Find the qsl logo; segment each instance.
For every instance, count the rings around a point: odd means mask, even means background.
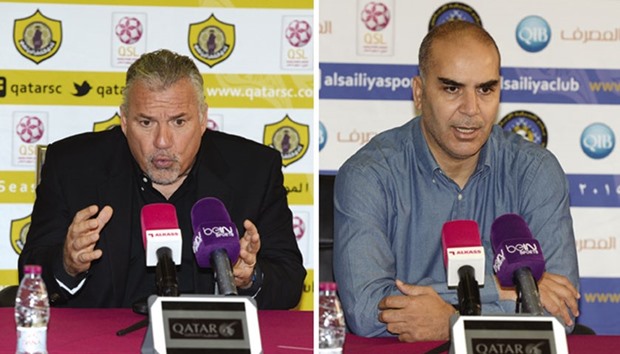
[[[615,136],[612,130],[606,125],[602,123],[593,123],[585,128],[580,139],[581,143],[581,147],[585,154],[594,159],[601,159],[609,155],[613,150],[615,146]]]
[[[365,25],[368,30],[375,32],[380,31],[387,27],[390,21],[390,12],[388,8],[384,3],[380,2],[369,2],[363,9],[361,16],[361,20]]]
[[[298,216],[294,216],[293,219],[293,229],[296,239],[298,240],[302,239],[305,234],[306,230],[306,225],[304,219]]]
[[[303,20],[293,20],[288,26],[285,31],[285,36],[290,45],[294,47],[303,47],[309,43],[312,37],[312,27],[307,21]]]
[[[38,142],[43,136],[45,130],[43,122],[39,118],[35,116],[23,116],[19,121],[16,128],[16,132],[23,143],[32,144]]]
[[[121,42],[127,45],[133,44],[137,42],[141,39],[143,31],[142,23],[135,17],[131,17],[125,16],[119,20],[115,28],[115,33]]]

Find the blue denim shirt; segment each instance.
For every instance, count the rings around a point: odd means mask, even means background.
[[[525,219],[534,236],[540,243],[546,263],[546,271],[566,276],[578,288],[578,270],[576,250],[569,206],[568,184],[563,170],[551,152],[514,134],[505,132],[498,126],[494,126],[489,139],[482,149],[477,167],[463,189],[444,174],[432,155],[423,136],[420,125],[421,118],[417,117],[404,125],[379,134],[349,159],[340,169],[336,178],[334,197],[334,271],[348,326],[354,333],[364,336],[389,336],[385,324],[378,321],[378,304],[384,296],[401,294],[395,286],[396,278],[411,284],[431,286],[447,303],[458,303],[456,291],[447,287],[441,242],[441,229],[445,222],[458,219],[471,219],[478,223],[486,257],[484,286],[480,290],[483,314],[515,312],[515,301],[499,301],[492,265],[493,253],[490,238],[490,228],[495,218],[507,213],[518,213]]]

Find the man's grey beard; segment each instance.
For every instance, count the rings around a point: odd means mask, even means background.
[[[147,169],[146,173],[149,178],[153,183],[161,185],[170,185],[176,182],[182,177],[180,169],[180,165],[178,163],[178,158],[175,156],[171,156],[174,163],[170,168],[166,169],[159,169],[154,166],[152,162],[153,157],[147,158]],[[155,176],[163,174],[163,173],[167,176],[171,176],[168,178],[158,178]]]
[[[178,168],[169,169],[165,170],[169,173],[175,172],[174,178],[160,179],[155,177],[154,173],[152,168],[149,168],[146,173],[147,175],[151,180],[154,184],[165,185],[170,185],[174,183],[180,179],[182,177]],[[158,174],[162,170],[156,170]]]

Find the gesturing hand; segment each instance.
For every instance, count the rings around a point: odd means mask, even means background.
[[[102,255],[101,249],[95,249],[95,244],[99,239],[101,230],[112,217],[113,211],[110,206],[105,206],[99,213],[96,218],[92,218],[100,210],[96,205],[92,205],[77,212],[71,224],[68,229],[63,251],[63,263],[65,271],[71,276],[75,276],[89,269],[92,261],[99,259]]]
[[[240,252],[239,257],[233,268],[235,286],[242,289],[249,288],[252,284],[252,276],[257,259],[257,254],[261,247],[260,236],[256,227],[251,221],[245,219],[244,224],[245,232],[243,236],[240,240]]]

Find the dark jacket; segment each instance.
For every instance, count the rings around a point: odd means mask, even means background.
[[[27,241],[19,258],[20,277],[24,264],[41,264],[52,305],[74,307],[121,307],[123,299],[129,264],[131,211],[133,158],[122,130],[118,127],[109,131],[94,133],[86,133],[63,139],[48,146],[41,181],[38,187]],[[196,200],[209,196],[223,201],[233,221],[243,235],[243,220],[249,219],[255,223],[261,237],[261,248],[258,255],[258,263],[264,275],[262,288],[256,297],[259,308],[286,309],[296,306],[300,298],[306,273],[292,228],[292,214],[288,207],[281,169],[281,157],[278,152],[265,146],[240,137],[207,130],[203,136],[197,171],[198,184]],[[97,245],[103,252],[102,257],[91,265],[85,284],[73,297],[60,287],[54,277],[54,272],[62,272],[62,253],[67,231],[76,212],[92,204],[113,206],[113,217],[103,229]],[[212,274],[201,274],[205,282],[213,282]]]

